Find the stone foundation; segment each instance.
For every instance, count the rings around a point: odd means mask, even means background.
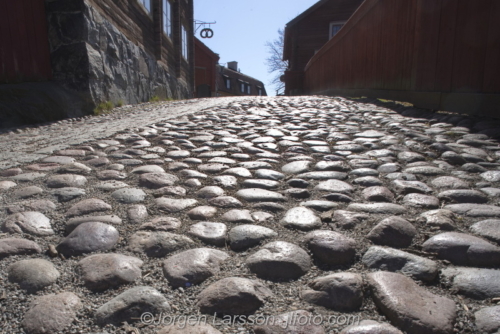
[[[66,88],[78,93],[82,100],[83,112],[90,113],[98,103],[108,101],[132,104],[149,101],[155,95],[166,98],[183,99],[191,97],[193,92],[187,83],[177,78],[174,69],[156,61],[155,57],[131,42],[109,21],[83,0],[78,1],[56,0],[46,0],[47,14],[49,29],[49,39],[54,80]]]

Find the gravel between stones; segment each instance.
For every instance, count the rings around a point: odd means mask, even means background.
[[[109,133],[109,139],[91,139],[74,145],[66,134],[72,121],[0,135],[9,148],[17,137],[23,144],[30,135],[38,141],[59,136],[69,144],[39,155],[35,163],[27,148],[17,167],[0,171],[0,305],[3,333],[292,333],[292,328],[301,333],[476,333],[498,329],[498,279],[500,270],[499,241],[495,228],[500,220],[500,147],[496,139],[500,134],[500,124],[493,120],[407,108],[399,113],[376,105],[328,97],[225,98],[198,112],[174,119],[161,118],[148,122],[148,112],[155,111],[148,105],[109,117],[84,119],[75,133],[110,120],[121,130]],[[286,332],[274,326],[226,319],[223,314],[277,317],[281,322],[302,317],[323,320],[319,325],[306,326],[295,323]],[[207,324],[182,330],[168,325],[166,316],[206,318]],[[140,322],[145,311],[164,318],[163,324]],[[365,322],[347,328],[356,318]],[[429,317],[427,305],[435,315]],[[32,274],[37,267],[41,275]]]

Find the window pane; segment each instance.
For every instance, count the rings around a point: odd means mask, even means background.
[[[172,36],[172,32],[171,7],[170,1],[166,0],[163,0],[163,23],[164,27],[163,28],[165,33],[170,37]]]
[[[335,36],[342,27],[342,25],[332,25],[332,29],[331,34],[332,37]]]
[[[149,12],[151,12],[151,0],[140,0],[140,1],[147,10]]]
[[[182,26],[182,37],[182,55],[187,61],[188,55],[188,39],[187,32],[184,26]]]

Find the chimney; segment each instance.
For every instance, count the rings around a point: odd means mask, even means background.
[[[238,62],[236,61],[231,61],[233,62],[228,62],[227,65],[229,69],[236,71],[238,71]]]

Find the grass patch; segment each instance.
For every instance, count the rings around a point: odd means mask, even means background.
[[[150,102],[157,102],[161,101],[160,97],[156,95],[154,96],[152,96],[149,101]]]
[[[151,97],[149,101],[150,102],[166,102],[173,101],[176,99],[169,97],[160,97],[156,95],[152,97]]]
[[[124,101],[120,99],[121,100],[118,100],[117,104],[116,102],[116,107],[122,107],[124,105]]]
[[[94,115],[98,115],[97,116],[110,111],[114,108],[114,104],[110,101],[106,101],[108,102],[103,102],[98,105],[94,110]]]

